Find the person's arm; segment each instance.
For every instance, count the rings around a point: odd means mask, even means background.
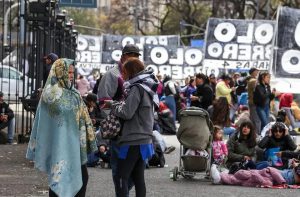
[[[8,116],[8,120],[12,120],[10,119],[14,118],[14,113],[12,109],[10,108],[8,104],[6,104],[5,114]]]
[[[258,144],[258,146],[262,149],[266,149],[268,146],[270,139],[270,137],[269,136],[265,136]]]
[[[226,156],[228,155],[228,151],[227,146],[223,141],[221,144],[221,147],[223,151]]]
[[[113,104],[111,108],[113,113],[114,114],[124,120],[130,120],[134,115],[141,101],[142,96],[140,92],[139,87],[135,86],[133,86],[130,90],[125,102],[120,102]]]
[[[282,151],[281,153],[281,157],[289,159],[295,158],[299,160],[300,160],[300,152],[286,151]]]
[[[286,149],[292,151],[294,151],[297,147],[297,146],[289,134],[284,136],[286,143]]]
[[[235,147],[234,142],[232,138],[231,137],[227,143],[228,153],[228,160],[234,162],[240,162],[244,160],[244,155],[239,154],[235,153]]]
[[[104,100],[112,100],[117,91],[118,85],[118,77],[114,75],[110,72],[107,72],[102,78],[99,84],[97,95],[98,98],[100,103],[103,103]]]

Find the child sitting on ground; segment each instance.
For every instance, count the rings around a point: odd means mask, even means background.
[[[213,150],[213,159],[215,164],[219,165],[224,164],[226,159],[228,155],[228,150],[226,145],[224,141],[223,140],[223,130],[218,126],[214,126],[213,139],[213,146],[212,144]]]

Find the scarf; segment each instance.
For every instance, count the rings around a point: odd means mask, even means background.
[[[32,129],[27,151],[26,158],[35,161],[35,167],[48,174],[49,187],[59,196],[68,197],[74,197],[78,192],[82,186],[82,181],[81,166],[87,162],[87,152],[97,151],[93,126],[86,107],[78,91],[74,88],[73,83],[69,79],[69,69],[70,65],[74,65],[74,61],[67,59],[58,59],[53,65],[51,69],[42,94],[40,99]]]
[[[159,99],[157,93],[156,93],[159,83],[158,79],[155,76],[152,68],[149,68],[142,71],[137,74],[132,78],[124,82],[125,95],[126,94],[129,92],[130,88],[136,85],[138,85],[142,87],[150,96],[156,109],[157,108],[159,107]]]

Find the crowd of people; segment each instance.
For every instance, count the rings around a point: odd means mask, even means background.
[[[130,189],[135,185],[136,197],[146,196],[146,186],[144,176],[144,167],[155,166],[164,167],[165,160],[163,154],[171,152],[175,148],[167,146],[161,134],[176,134],[176,124],[179,119],[180,111],[189,107],[198,107],[207,111],[214,126],[212,148],[212,166],[211,175],[214,183],[245,185],[252,186],[255,180],[249,180],[249,184],[243,183],[242,178],[250,173],[267,176],[268,180],[259,184],[280,183],[297,184],[300,179],[297,159],[300,155],[292,153],[297,147],[289,133],[297,134],[299,125],[299,108],[291,93],[280,93],[270,86],[270,74],[266,71],[260,71],[255,68],[251,68],[248,73],[225,73],[218,76],[212,74],[208,76],[202,73],[187,78],[183,86],[169,76],[155,75],[152,69],[148,69],[139,59],[140,54],[137,46],[128,43],[122,50],[122,56],[117,65],[108,71],[98,79],[93,79],[91,83],[82,75],[75,79],[74,68],[74,60],[58,59],[51,61],[51,68],[44,82],[44,86],[33,127],[26,157],[35,161],[35,166],[49,175],[49,196],[84,196],[88,179],[87,166],[94,166],[100,164],[107,164],[112,170],[112,178],[114,183],[116,197],[128,196]],[[104,139],[101,133],[100,123],[107,120],[108,115],[113,115],[121,121],[121,134],[114,138]],[[273,178],[269,174],[274,172],[278,177]],[[76,173],[71,173],[70,169],[75,169]],[[289,162],[290,158],[294,158],[293,162]],[[55,57],[51,54],[50,59]]]

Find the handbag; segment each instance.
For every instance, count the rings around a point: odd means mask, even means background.
[[[104,139],[113,139],[120,135],[122,127],[122,126],[121,122],[119,118],[113,114],[109,114],[104,120],[100,122],[101,132],[103,140]]]

